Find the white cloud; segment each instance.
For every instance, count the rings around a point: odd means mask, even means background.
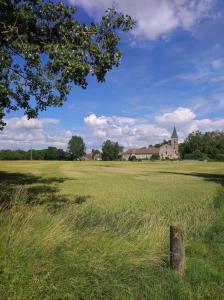
[[[13,149],[29,149],[30,147],[37,148],[42,148],[50,146],[54,146],[59,147],[66,148],[69,139],[72,135],[72,132],[69,130],[66,131],[55,129],[55,126],[59,124],[60,120],[52,118],[47,118],[27,120],[27,117],[19,117],[15,118],[11,118],[5,120],[7,124],[3,131],[0,132],[0,141],[1,139],[0,148],[5,150],[6,148]],[[49,125],[53,125],[53,128],[49,128]]]
[[[179,124],[188,123],[192,121],[196,116],[195,113],[188,108],[178,107],[180,108],[178,108],[172,112],[162,114],[155,117],[156,122],[157,122],[160,124]]]
[[[148,124],[145,120],[126,117],[120,116],[97,116],[94,114],[90,114],[92,115],[87,116],[84,120],[89,129],[89,133],[88,134],[90,138],[89,140],[91,145],[94,146],[97,144],[101,144],[105,139],[110,139],[118,142],[126,148],[130,147],[134,147],[143,146],[162,140],[169,137],[169,132],[164,128],[160,128],[153,124]]]
[[[102,116],[98,117],[94,114],[90,114],[90,115],[84,118],[85,123],[89,125],[100,126],[111,124],[115,123],[119,125],[131,124],[135,124],[137,121],[138,120],[133,118],[127,117],[120,117],[114,116],[108,117]]]
[[[170,127],[175,123],[178,130],[180,140],[181,139],[182,140],[190,133],[198,130],[202,132],[220,130],[224,130],[224,119],[217,119],[213,120],[208,118],[206,119],[197,119],[196,113],[191,110],[192,109],[180,107],[171,112],[160,115],[155,117],[155,121],[159,124],[167,127],[168,126]]]
[[[136,20],[137,24],[136,29],[132,32],[136,36],[141,36],[152,40],[167,34],[176,29],[181,28],[185,30],[189,30],[202,19],[208,16],[209,12],[216,0],[137,0],[96,0],[70,0],[70,3],[80,6],[85,9],[88,14],[97,20],[102,16],[105,10],[113,5],[120,11],[131,16]]]
[[[90,114],[90,115],[84,118],[85,123],[89,125],[98,126],[106,125],[107,123],[107,121],[105,117],[104,116],[98,117],[97,118],[95,114]]]
[[[210,120],[212,119],[203,119],[199,120],[195,120],[194,124],[197,131],[198,130],[203,132],[207,131],[222,130],[224,130],[224,119]]]
[[[52,125],[57,125],[60,121],[57,119],[52,118],[34,119],[27,119],[26,115],[22,117],[17,117],[6,120],[7,126],[7,128],[14,129],[39,129],[45,127],[43,126]]]
[[[66,149],[68,142],[72,135],[77,134],[83,137],[88,149],[95,148],[100,148],[103,142],[107,139],[117,141],[126,148],[146,146],[150,144],[154,144],[170,138],[174,124],[175,122],[180,141],[183,141],[188,134],[193,131],[199,130],[203,132],[207,131],[220,130],[224,130],[224,118],[220,119],[216,119],[206,118],[200,119],[193,110],[186,107],[179,107],[170,112],[166,112],[160,115],[156,115],[154,121],[150,122],[146,119],[134,118],[123,116],[98,116],[94,114],[90,114],[84,118],[84,126],[80,132],[73,133],[71,130],[62,130],[58,128],[58,120],[52,124],[51,119],[38,119],[38,126],[20,127],[23,122],[23,118],[17,118],[15,123],[15,118],[9,119],[8,122],[12,126],[7,126],[0,134],[0,148],[21,149],[28,149],[31,147],[39,149],[44,148],[49,146],[53,146]],[[224,100],[220,100],[219,104],[221,109]],[[47,125],[55,125],[53,128]]]

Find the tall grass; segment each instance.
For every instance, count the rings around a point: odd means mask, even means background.
[[[211,248],[201,239],[187,240],[188,272],[185,279],[180,278],[171,272],[167,266],[168,258],[168,225],[165,219],[159,220],[158,217],[135,215],[133,211],[112,214],[87,204],[83,205],[81,209],[76,206],[68,207],[59,212],[52,214],[45,206],[29,206],[22,202],[18,205],[21,194],[15,196],[16,200],[11,210],[0,214],[1,231],[0,236],[0,282],[1,299],[204,299],[204,297],[213,297],[207,299],[221,299],[221,291],[223,291],[223,274],[215,264],[207,262],[204,256],[208,255],[212,256]],[[208,226],[206,239],[217,236],[214,232],[214,228],[221,234],[219,226],[214,223],[213,228]],[[219,266],[218,258],[212,257]],[[220,256],[220,250],[216,250],[216,255]]]
[[[96,180],[88,171],[85,189],[80,193],[83,182],[81,178],[74,197],[58,210],[52,210],[48,204],[29,202],[29,187],[20,187],[12,194],[11,208],[2,210],[0,214],[0,299],[182,299],[221,299],[224,292],[224,242],[223,238],[224,198],[222,188],[216,183],[195,177],[172,174],[170,178],[155,172],[153,176],[148,171],[144,174],[114,174],[115,170],[109,170],[110,174],[96,174]],[[180,277],[168,269],[169,256],[169,224],[179,222],[185,225],[186,237],[187,271],[185,277]],[[71,184],[76,184],[76,180],[63,183],[62,190],[66,188],[71,189]],[[95,195],[91,194],[93,184],[95,184]],[[120,203],[116,195],[120,193]],[[112,188],[115,182],[117,189]],[[122,164],[115,167],[122,168]],[[163,191],[160,184],[163,183]],[[147,191],[148,183],[150,187]]]

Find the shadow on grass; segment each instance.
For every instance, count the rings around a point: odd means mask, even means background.
[[[207,181],[212,181],[217,183],[221,183],[219,184],[224,185],[224,174],[220,174],[204,173],[191,172],[191,173],[176,172],[172,172],[160,171],[159,173],[167,174],[180,175],[187,176],[191,176],[200,177],[206,180]]]
[[[14,200],[20,194],[21,201],[25,202],[26,204],[37,205],[41,205],[45,204],[51,209],[56,209],[62,207],[67,204],[72,203],[80,204],[86,201],[90,196],[70,195],[65,195],[59,194],[59,184],[64,182],[68,180],[74,180],[74,179],[63,177],[53,177],[45,178],[40,176],[36,176],[31,174],[15,173],[0,171],[0,205],[2,209],[7,209],[11,208]]]

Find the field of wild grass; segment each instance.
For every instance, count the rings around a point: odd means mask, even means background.
[[[0,218],[1,229],[0,234],[0,299],[215,299],[224,299],[224,198],[223,193],[224,163],[188,162],[84,162],[0,161],[0,203],[1,207]],[[172,222],[184,224],[187,261],[187,270],[185,275],[181,277],[169,270],[169,226]]]

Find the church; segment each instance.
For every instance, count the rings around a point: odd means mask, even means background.
[[[163,145],[159,147],[144,147],[136,149],[129,149],[121,155],[124,160],[129,160],[130,158],[134,156],[138,159],[149,159],[154,155],[159,155],[160,159],[179,159],[179,152],[178,137],[177,132],[175,126],[174,127],[173,132],[171,138],[171,142]]]
[[[178,137],[175,126],[174,127],[173,132],[171,138],[171,142],[170,144],[166,144],[162,145],[159,149],[159,153],[160,159],[178,159],[179,157],[179,152]]]

